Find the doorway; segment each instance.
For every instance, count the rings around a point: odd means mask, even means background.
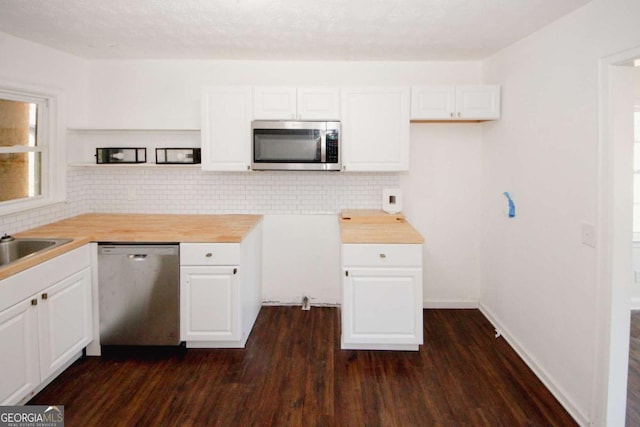
[[[626,425],[640,425],[640,66],[636,66],[633,73],[634,93],[634,145],[633,208],[633,283],[631,287],[631,315],[629,347],[629,358],[627,392]]]
[[[634,98],[634,60],[640,57],[640,46],[600,59],[600,120],[598,226],[598,268],[596,364],[591,417],[597,425],[624,425],[626,420],[627,384],[629,368],[631,293],[634,277],[631,239],[633,235],[633,218]]]

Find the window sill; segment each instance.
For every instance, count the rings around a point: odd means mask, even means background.
[[[62,198],[58,199],[49,198],[45,199],[41,199],[35,200],[22,201],[8,202],[4,202],[7,204],[0,204],[0,217],[12,214],[23,214],[36,209],[40,209],[46,207],[50,207],[58,205],[66,204],[66,200]]]

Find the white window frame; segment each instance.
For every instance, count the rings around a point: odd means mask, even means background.
[[[637,106],[634,112],[634,157],[636,157],[640,151],[640,107]],[[634,242],[640,242],[640,230],[637,231],[640,225],[636,218],[636,214],[640,208],[640,200],[634,197],[633,204],[634,215],[633,230],[633,238]],[[636,169],[636,165],[634,164],[634,181],[636,176],[640,175],[640,169]],[[640,190],[634,187],[634,195]]]
[[[59,125],[58,105],[59,93],[24,87],[17,88],[4,85],[0,82],[0,98],[15,101],[34,103],[38,104],[37,119],[37,147],[0,147],[0,154],[22,152],[37,152],[41,153],[40,167],[41,195],[0,202],[0,216],[38,208],[64,201],[65,172],[64,155],[64,147],[62,138],[58,131],[61,127]]]

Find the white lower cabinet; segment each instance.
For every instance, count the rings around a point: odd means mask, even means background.
[[[240,326],[239,293],[238,268],[226,266],[213,267],[183,266],[180,271],[181,279],[181,292],[180,299],[182,303],[181,318],[181,340],[189,342],[194,341],[226,341],[239,340],[241,336],[239,326]]]
[[[92,339],[92,327],[91,272],[88,267],[42,292],[38,306],[39,339],[41,376],[45,378],[64,366],[67,361],[76,353],[80,352]]]
[[[2,348],[0,355],[0,405],[20,404],[25,402],[82,354],[82,349],[93,340],[92,283],[89,249],[87,245],[14,275],[0,282],[0,341]]]
[[[262,301],[261,286],[262,250],[262,226],[260,222],[240,243],[181,243],[180,248],[180,338],[190,348],[240,348],[244,347],[260,310]]]
[[[418,350],[423,341],[422,290],[422,246],[415,244],[343,244],[342,249],[343,275],[342,310],[342,349],[397,350]]]
[[[26,300],[0,312],[0,340],[2,347],[0,354],[0,397],[0,405],[11,405],[16,403],[38,386],[40,378],[38,355],[38,330],[36,308],[32,306],[31,300]]]

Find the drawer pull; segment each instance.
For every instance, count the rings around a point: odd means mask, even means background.
[[[47,293],[43,293],[41,296],[41,297],[43,300],[47,300],[48,299],[48,295]]]
[[[208,258],[212,257],[212,253],[210,251],[208,254],[207,252],[205,256]]]
[[[385,259],[386,258],[386,254],[382,253],[380,255],[379,253],[379,257],[382,259]]]
[[[38,302],[38,300],[34,298],[33,300],[32,298],[30,302],[32,306],[36,306]]]

